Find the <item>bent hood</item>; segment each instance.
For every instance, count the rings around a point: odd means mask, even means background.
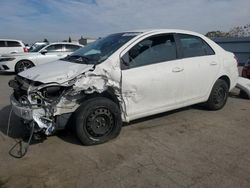
[[[59,60],[57,61],[56,61],[40,65],[29,69],[18,74],[19,75],[28,79],[31,80],[40,82],[45,83],[55,82],[60,84],[74,78],[75,77],[80,74],[90,70],[93,68],[93,65],[81,64]]]

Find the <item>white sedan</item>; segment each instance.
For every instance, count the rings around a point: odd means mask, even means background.
[[[63,58],[70,54],[76,50],[82,47],[82,45],[71,43],[64,43],[66,42],[61,43],[57,42],[59,43],[54,43],[41,45],[27,53],[6,54],[1,56],[0,59],[0,71],[3,72],[13,72],[18,73],[23,71],[34,66],[46,63],[57,60],[61,58]]]
[[[9,84],[14,90],[11,100],[13,111],[20,117],[28,122],[31,127],[36,125],[36,131],[40,131],[48,135],[52,134],[55,130],[63,129],[71,117],[76,119],[70,125],[75,127],[78,137],[84,145],[100,144],[116,137],[120,132],[123,122],[125,122],[203,102],[208,110],[219,110],[226,104],[229,91],[234,88],[238,80],[237,61],[232,53],[226,51],[205,36],[194,32],[178,30],[148,30],[150,31],[125,32],[113,34],[103,38],[78,50],[66,58],[21,72]]]

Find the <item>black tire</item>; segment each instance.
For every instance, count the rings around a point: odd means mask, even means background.
[[[27,60],[22,60],[18,62],[17,61],[15,68],[15,73],[18,73],[23,71],[32,67],[34,67],[34,65],[31,61]]]
[[[83,145],[94,145],[103,143],[108,141],[118,136],[121,130],[122,122],[120,110],[117,104],[110,100],[106,98],[101,97],[97,97],[85,101],[77,110],[75,114],[76,133]]]
[[[223,108],[227,101],[228,97],[229,87],[226,81],[219,79],[215,82],[215,83],[213,87],[208,100],[205,105],[210,110],[219,110]]]

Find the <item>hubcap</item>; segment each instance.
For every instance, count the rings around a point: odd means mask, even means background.
[[[215,104],[218,104],[223,103],[226,97],[226,93],[224,88],[220,87],[220,89],[219,87],[215,95],[214,96],[214,100]]]
[[[100,138],[106,136],[110,134],[113,128],[114,124],[114,119],[112,114],[108,109],[101,107],[103,108],[99,108],[95,109],[92,113],[91,112],[87,118],[86,125],[86,130],[90,136],[94,137],[95,138]]]

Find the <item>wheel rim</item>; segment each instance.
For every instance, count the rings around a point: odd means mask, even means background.
[[[214,96],[213,99],[213,100],[216,105],[223,104],[226,98],[226,92],[225,88],[221,87],[220,86],[217,90],[217,91]]]
[[[19,64],[17,70],[18,68],[18,72],[21,72],[26,70],[34,66],[29,62],[27,61],[21,61]]]
[[[115,123],[114,120],[114,118],[112,114],[109,109],[102,107],[98,108],[97,108],[90,113],[87,117],[86,120],[86,130],[89,135],[94,138],[99,139],[109,135],[112,131]]]

